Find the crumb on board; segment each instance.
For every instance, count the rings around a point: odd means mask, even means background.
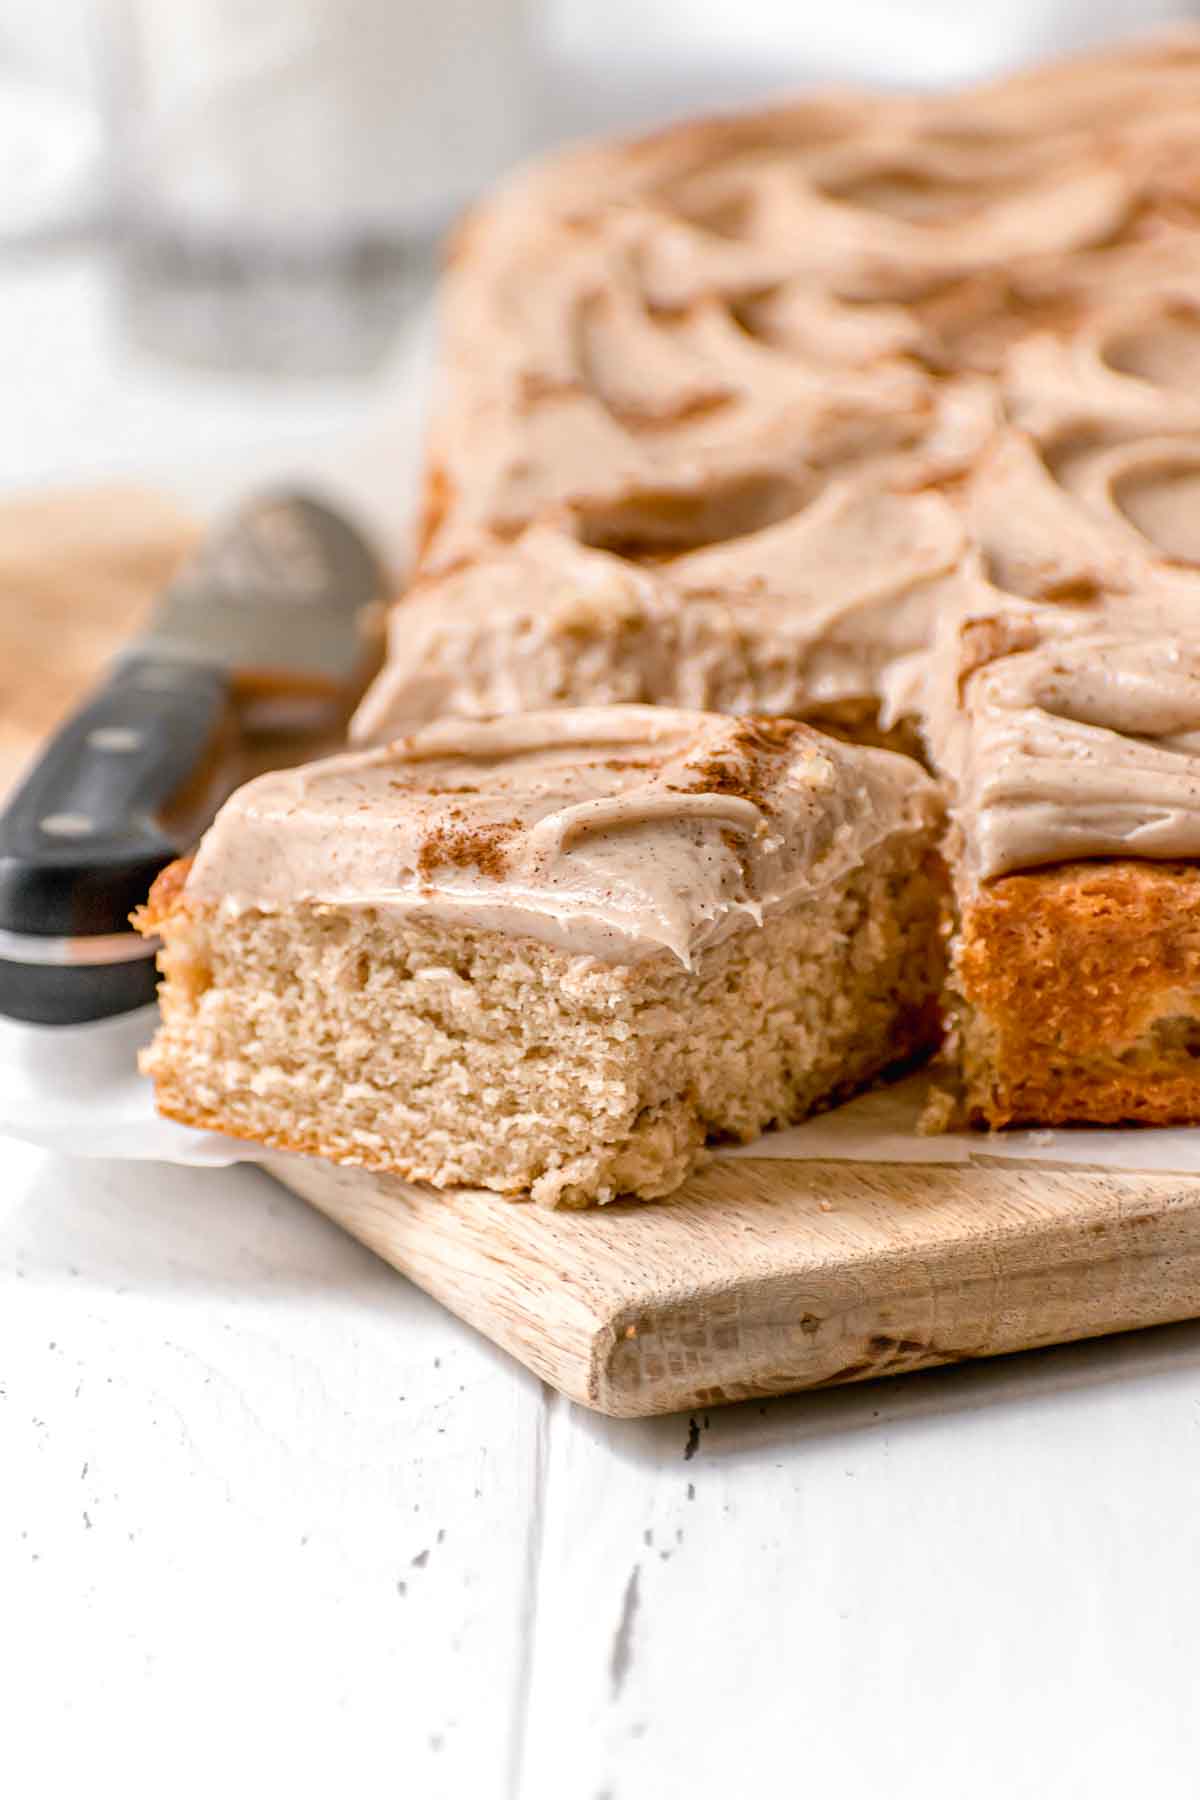
[[[958,1121],[960,1106],[959,1100],[955,1093],[945,1088],[931,1087],[917,1123],[917,1135],[926,1136],[939,1135],[952,1129]]]

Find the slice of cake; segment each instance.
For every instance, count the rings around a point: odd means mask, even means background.
[[[887,752],[845,746],[796,723],[619,705],[436,725],[395,744],[256,779],[230,799],[194,858],[162,875],[138,924],[162,935],[162,1026],[146,1060],[162,1112],[188,1123],[441,1185],[478,1185],[558,1206],[668,1194],[686,1178],[709,1138],[748,1140],[771,1125],[795,1121],[926,1048],[936,1036],[941,975],[939,797],[917,765]]]
[[[954,876],[959,924],[954,947],[957,1040],[969,1115],[977,1124],[1180,1123],[1200,1120],[1200,697],[1200,634],[1195,631],[1145,639],[1109,630],[1041,641],[981,668],[967,683],[968,741],[955,808],[962,832],[962,855]]]
[[[1200,466],[1186,439],[1123,446],[1075,461],[1061,486],[1027,443],[1013,437],[981,469],[968,505],[979,562],[961,571],[958,614],[945,613],[926,692],[930,757],[948,786],[955,913],[949,1011],[967,1115],[975,1124],[1182,1123],[1200,1121],[1200,581],[1137,532],[1135,516],[1182,551],[1187,545]]]

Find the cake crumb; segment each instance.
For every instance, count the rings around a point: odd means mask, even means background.
[[[958,1096],[948,1088],[931,1087],[917,1123],[917,1134],[923,1136],[936,1136],[952,1130],[961,1120],[961,1104]]]

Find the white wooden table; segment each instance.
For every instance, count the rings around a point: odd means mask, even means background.
[[[333,1794],[359,1800],[654,1800],[829,1792],[904,1800],[1194,1798],[1200,1757],[1200,1325],[842,1391],[655,1422],[617,1423],[575,1411],[260,1173],[81,1162],[0,1143],[0,1790],[22,1800],[120,1792],[125,1800]],[[225,471],[308,465],[339,432],[378,427],[382,400],[350,389],[250,398],[194,378],[164,380],[123,360],[103,327],[91,259],[63,256],[0,280],[8,431],[0,436],[0,483],[218,460]],[[401,380],[389,401],[399,419],[411,398]]]
[[[26,1770],[21,1796],[61,1796],[117,1777],[126,1796],[325,1793],[509,1800],[838,1791],[856,1796],[1193,1795],[1200,1742],[1195,1585],[1200,1431],[1200,1327],[1185,1327],[861,1388],[653,1422],[608,1422],[563,1402],[260,1173],[73,1162],[9,1146],[0,1165],[0,1670],[6,1766]]]

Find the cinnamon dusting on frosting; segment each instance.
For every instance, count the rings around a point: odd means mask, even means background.
[[[457,815],[454,824],[437,825],[421,840],[417,856],[417,872],[427,882],[432,882],[436,870],[448,867],[463,869],[473,868],[489,880],[502,881],[508,867],[507,843],[521,828],[520,820],[498,821],[474,827],[457,823]]]
[[[233,912],[309,902],[422,910],[554,942],[581,953],[621,962],[666,950],[688,964],[698,950],[782,907],[815,898],[892,832],[930,823],[939,813],[934,786],[917,766],[889,753],[854,748],[795,725],[635,705],[516,715],[484,722],[448,721],[386,746],[259,778],[234,794],[205,838],[189,878],[190,893]],[[446,790],[470,786],[477,791],[454,799]]]
[[[1190,496],[1175,480],[1189,440],[1177,438],[1168,457],[1155,440],[1080,452],[1054,467],[1018,434],[1006,434],[974,477],[969,506],[981,553],[963,563],[942,621],[927,680],[926,711],[933,759],[949,783],[964,882],[977,882],[1059,861],[1102,856],[1200,857],[1200,572],[1174,562],[1112,503],[1116,474],[1135,470],[1149,484],[1161,469],[1167,475],[1148,514],[1169,538],[1180,510],[1191,511]],[[1191,452],[1200,471],[1200,443]]]
[[[733,796],[745,800],[764,813],[772,812],[772,796],[775,785],[773,766],[764,759],[777,757],[792,747],[798,735],[804,735],[805,728],[795,722],[770,718],[739,717],[731,721],[725,742],[720,752],[700,761],[690,759],[686,765],[693,787],[674,791],[696,791]]]

